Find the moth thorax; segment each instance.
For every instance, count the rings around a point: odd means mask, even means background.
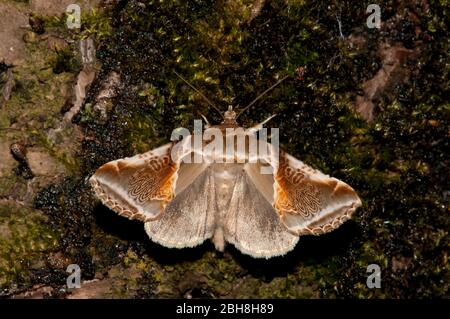
[[[231,105],[227,108],[229,109],[224,113],[224,119],[223,123],[226,124],[235,124],[236,122],[236,112],[233,111],[233,107]]]

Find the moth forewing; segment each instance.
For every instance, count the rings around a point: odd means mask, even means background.
[[[177,168],[175,163],[171,161],[170,156],[171,143],[165,145],[148,152],[131,157],[108,162],[100,167],[90,179],[90,182],[96,194],[105,205],[119,214],[130,219],[136,219],[144,221],[154,220],[162,213],[165,205],[173,196],[173,189]]]
[[[275,176],[274,206],[279,213],[284,224],[288,230],[297,235],[319,235],[334,230],[351,217],[357,207],[361,206],[361,201],[355,191],[347,184],[310,167],[292,156],[282,152]]]

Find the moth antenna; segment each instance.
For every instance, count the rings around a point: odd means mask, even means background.
[[[206,123],[206,125],[207,127],[211,127],[211,125],[208,120],[204,115],[200,113],[200,115]]]
[[[249,108],[261,98],[266,94],[272,90],[277,86],[283,82],[283,81],[289,77],[289,75],[287,75],[281,79],[258,96],[248,105],[236,116],[236,119]]]
[[[272,119],[278,115],[279,114],[274,114],[272,115],[268,118],[259,124],[261,125],[261,126],[267,123]]]
[[[263,125],[267,123],[273,118],[279,114],[274,114],[262,122],[254,126],[249,129],[250,132],[255,133],[263,128]]]
[[[222,113],[209,99],[196,88],[185,79],[179,74],[174,70],[172,71],[183,81],[192,89],[196,92],[212,107],[220,114],[223,119],[223,115]]]

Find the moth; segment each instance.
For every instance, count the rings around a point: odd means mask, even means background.
[[[293,249],[302,235],[320,235],[332,231],[348,220],[361,204],[361,200],[352,187],[311,167],[267,142],[259,141],[256,133],[266,121],[248,130],[243,130],[237,122],[237,113],[230,107],[223,115],[223,122],[212,127],[207,123],[205,133],[210,130],[223,134],[221,146],[232,140],[233,152],[218,152],[218,147],[211,147],[212,140],[203,140],[200,148],[195,148],[193,134],[145,153],[109,162],[100,167],[90,179],[95,195],[109,208],[124,217],[144,222],[146,232],[152,241],[170,248],[183,248],[196,246],[208,239],[212,240],[217,250],[223,251],[226,243],[230,243],[243,253],[256,258],[269,258],[285,254]],[[252,143],[265,150],[263,155],[250,153]],[[200,162],[191,160],[195,157],[202,158]],[[280,83],[283,79],[268,89],[265,93]],[[262,168],[270,168],[270,173],[265,172]],[[195,90],[187,81],[177,74],[184,81]],[[242,137],[241,143],[235,142]]]

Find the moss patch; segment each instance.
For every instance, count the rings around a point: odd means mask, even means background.
[[[53,250],[57,249],[59,240],[55,233],[49,228],[41,214],[27,208],[14,205],[10,206],[7,204],[2,203],[0,215],[0,287],[19,288],[25,288],[32,284],[37,278],[34,277],[34,271],[41,268],[45,267],[46,258],[48,253]]]
[[[243,2],[185,1],[122,1],[101,13],[105,25],[98,23],[91,35],[107,31],[109,36],[100,43],[97,55],[103,66],[82,110],[75,119],[87,136],[83,143],[77,175],[43,191],[36,198],[36,206],[44,211],[54,231],[59,234],[61,251],[81,266],[85,280],[104,275],[118,285],[114,293],[121,297],[163,297],[344,298],[411,298],[448,297],[448,229],[448,119],[449,103],[444,99],[449,87],[448,67],[445,63],[448,46],[442,3],[431,3],[428,13],[417,11],[417,21],[403,21],[385,33],[364,28],[366,3],[357,6],[306,1],[272,1],[267,3],[257,17],[248,23],[248,4]],[[193,249],[171,250],[149,242],[140,222],[132,222],[120,217],[98,204],[85,180],[104,162],[145,151],[168,141],[172,129],[181,126],[189,128],[201,112],[216,124],[220,119],[199,96],[173,74],[172,69],[182,74],[224,111],[229,103],[242,108],[286,73],[292,76],[241,117],[242,124],[248,126],[278,112],[271,126],[280,128],[282,145],[285,150],[309,164],[352,185],[363,200],[363,206],[351,220],[334,232],[320,237],[302,237],[296,249],[286,256],[267,261],[245,257],[229,245],[221,255],[209,243]],[[407,47],[420,47],[421,53],[416,63],[407,64],[412,75],[409,81],[397,85],[391,98],[381,99],[377,117],[373,123],[367,123],[353,112],[353,99],[365,81],[373,76],[381,66],[376,51],[377,43],[399,43]],[[91,108],[102,82],[111,71],[119,72],[123,81],[106,122],[97,118]],[[382,289],[373,290],[366,288],[367,266],[375,263],[381,266]],[[360,50],[351,46],[347,36],[352,33],[361,33],[366,43]],[[390,0],[383,3],[383,16],[387,18],[395,16],[397,6]],[[133,274],[128,281],[119,275],[121,269],[132,269]],[[341,38],[337,26],[336,11],[341,19],[345,39]],[[412,24],[422,29],[420,39],[416,38],[415,29],[407,26]],[[34,94],[24,94],[18,102],[34,98]],[[41,75],[54,81],[59,77],[51,73]],[[298,67],[306,67],[304,74],[299,77]],[[41,84],[31,81],[30,89]],[[14,123],[14,115],[6,120]]]

